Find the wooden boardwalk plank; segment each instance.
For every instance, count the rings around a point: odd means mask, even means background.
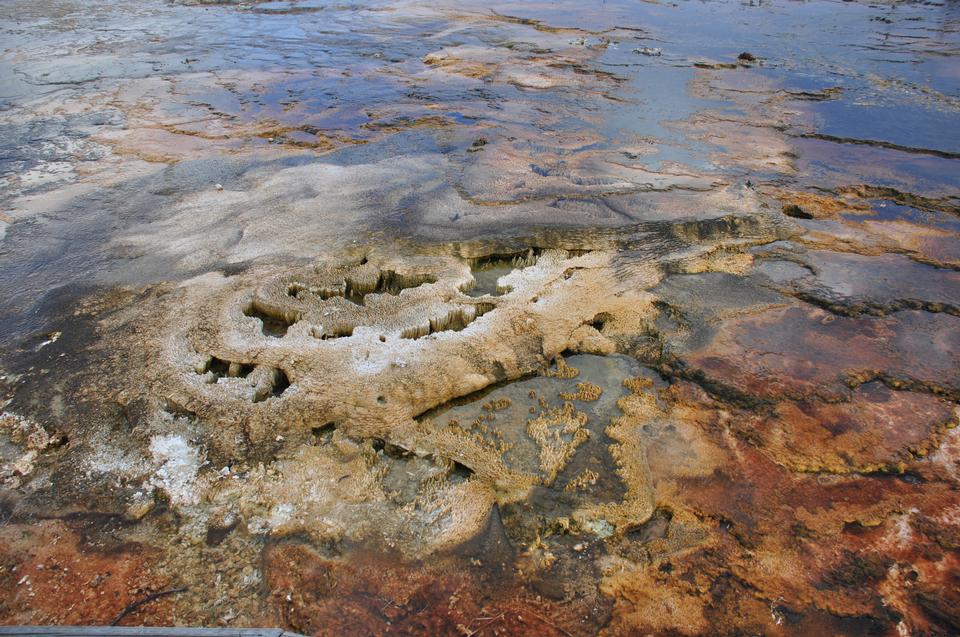
[[[48,637],[304,637],[295,633],[287,632],[280,629],[258,628],[201,628],[179,627],[122,627],[100,626],[0,626],[0,635],[27,637],[27,636]]]

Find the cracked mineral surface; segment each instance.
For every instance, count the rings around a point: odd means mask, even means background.
[[[272,626],[310,635],[960,635],[960,6],[950,0],[862,2],[489,2],[409,1],[7,0],[0,10],[0,624]]]

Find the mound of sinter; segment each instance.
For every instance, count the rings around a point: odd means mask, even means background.
[[[627,371],[584,379],[564,364],[547,369],[565,351],[608,355],[627,348],[658,313],[647,290],[661,281],[664,264],[645,259],[643,246],[653,235],[638,231],[634,251],[537,249],[477,257],[371,254],[353,261],[332,261],[271,275],[205,276],[181,287],[170,312],[167,335],[159,344],[163,354],[162,384],[156,388],[174,424],[190,422],[211,461],[196,477],[196,501],[180,507],[200,532],[212,520],[242,520],[254,533],[308,533],[318,540],[353,539],[378,540],[416,554],[463,542],[482,528],[493,505],[521,501],[535,488],[554,488],[574,492],[596,481],[603,468],[566,471],[581,446],[603,440],[596,452],[609,455],[606,471],[619,475],[619,485],[572,503],[563,521],[605,534],[645,521],[653,511],[642,458],[623,450],[637,447],[630,427],[611,425],[623,415],[614,408],[615,392],[602,413],[583,407],[613,388],[622,393]],[[717,246],[725,239],[753,242],[771,232],[756,225],[727,224],[713,241],[686,242],[682,233],[673,232],[670,270],[727,262]],[[554,382],[528,390],[525,401],[493,395],[475,398],[484,408],[466,420],[439,417],[450,401],[541,372]],[[481,296],[474,288],[489,270],[510,270]],[[274,458],[268,468],[253,462]]]

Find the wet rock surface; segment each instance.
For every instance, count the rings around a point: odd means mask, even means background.
[[[960,633],[960,438],[960,147],[957,6],[947,3],[666,4],[611,2],[587,9],[581,4],[233,2],[65,2],[6,2],[0,9],[0,131],[0,595],[0,624],[276,626],[315,635],[740,635],[946,635]]]

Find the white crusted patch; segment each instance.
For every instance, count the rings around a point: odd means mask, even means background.
[[[154,460],[160,464],[150,482],[154,486],[163,490],[168,494],[172,503],[180,505],[191,505],[199,503],[199,495],[196,489],[196,478],[201,462],[200,451],[192,446],[180,435],[153,436],[150,445],[150,453]]]

